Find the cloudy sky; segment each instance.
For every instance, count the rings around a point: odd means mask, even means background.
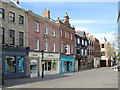
[[[110,42],[115,42],[115,39],[112,37],[118,37],[116,36],[118,28],[117,24],[118,8],[118,1],[114,2],[111,0],[109,0],[113,2],[22,2],[21,1],[20,6],[25,9],[29,9],[38,14],[41,16],[43,15],[43,11],[48,8],[50,10],[51,16],[52,19],[57,20],[58,17],[60,17],[60,19],[63,19],[64,16],[67,11],[70,18],[70,21],[71,25],[74,25],[76,29],[76,31],[80,31],[78,30],[84,31],[89,34],[94,36],[96,38],[100,39],[102,37],[106,37],[106,39]]]

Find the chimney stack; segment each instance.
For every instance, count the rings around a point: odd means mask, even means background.
[[[47,8],[47,11],[45,8],[45,11],[43,13],[43,17],[49,18],[50,20],[50,12]]]
[[[86,33],[86,37],[90,36],[89,35],[89,33]]]
[[[91,35],[90,38],[93,38],[93,35]]]

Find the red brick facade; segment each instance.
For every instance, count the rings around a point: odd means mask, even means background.
[[[58,26],[51,23],[50,22],[51,22],[48,18],[44,18],[35,14],[32,12],[28,13],[29,16],[28,17],[28,28],[29,26],[28,33],[28,44],[29,42],[28,46],[29,46],[31,50],[35,50],[35,39],[38,39],[39,41],[40,46],[39,47],[40,51],[43,50],[44,50],[44,44],[45,40],[48,41],[48,52],[52,52],[52,45],[54,41],[55,45],[55,52],[60,52],[60,50],[59,46],[60,48],[59,44],[60,46],[59,28]],[[36,32],[35,29],[35,22],[39,23],[39,32]],[[44,30],[46,24],[48,28],[48,35],[44,35]],[[55,31],[55,37],[52,36],[52,31],[54,27]],[[46,21],[43,20],[45,19]],[[48,22],[46,22],[47,20]],[[41,19],[42,18],[44,19]]]

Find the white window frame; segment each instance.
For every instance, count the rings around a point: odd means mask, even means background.
[[[52,50],[54,53],[55,51],[55,43],[53,43]]]
[[[73,34],[71,34],[71,40],[73,40]]]
[[[69,39],[69,31],[67,34],[67,38]]]
[[[52,32],[52,36],[55,37],[55,28],[53,28]]]
[[[39,50],[39,40],[37,39],[35,39],[35,50]]]
[[[35,22],[35,31],[38,32],[39,32],[39,23],[37,22]]]
[[[44,51],[47,52],[48,50],[48,42],[45,42],[44,45]]]
[[[48,28],[45,24],[44,34],[48,34]]]
[[[71,52],[73,55],[73,44],[71,47]]]
[[[80,38],[77,38],[77,43],[80,44]]]
[[[64,43],[63,45],[63,41],[61,41],[61,53],[63,53],[64,52],[63,47]]]
[[[83,55],[83,49],[81,49],[81,55]]]
[[[70,55],[70,45],[68,44],[65,45],[65,50],[68,51],[64,54]]]
[[[82,45],[84,45],[84,40],[82,40]]]
[[[63,30],[61,28],[61,37],[63,37]]]

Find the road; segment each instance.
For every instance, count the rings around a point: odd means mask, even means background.
[[[113,71],[111,67],[110,68],[106,67],[98,69],[93,69],[84,71],[76,72],[75,74],[73,73],[60,74],[58,75],[45,76],[45,77],[43,80],[41,77],[33,78],[27,78],[17,79],[5,80],[5,84],[4,87],[7,88],[118,88],[118,72]]]

